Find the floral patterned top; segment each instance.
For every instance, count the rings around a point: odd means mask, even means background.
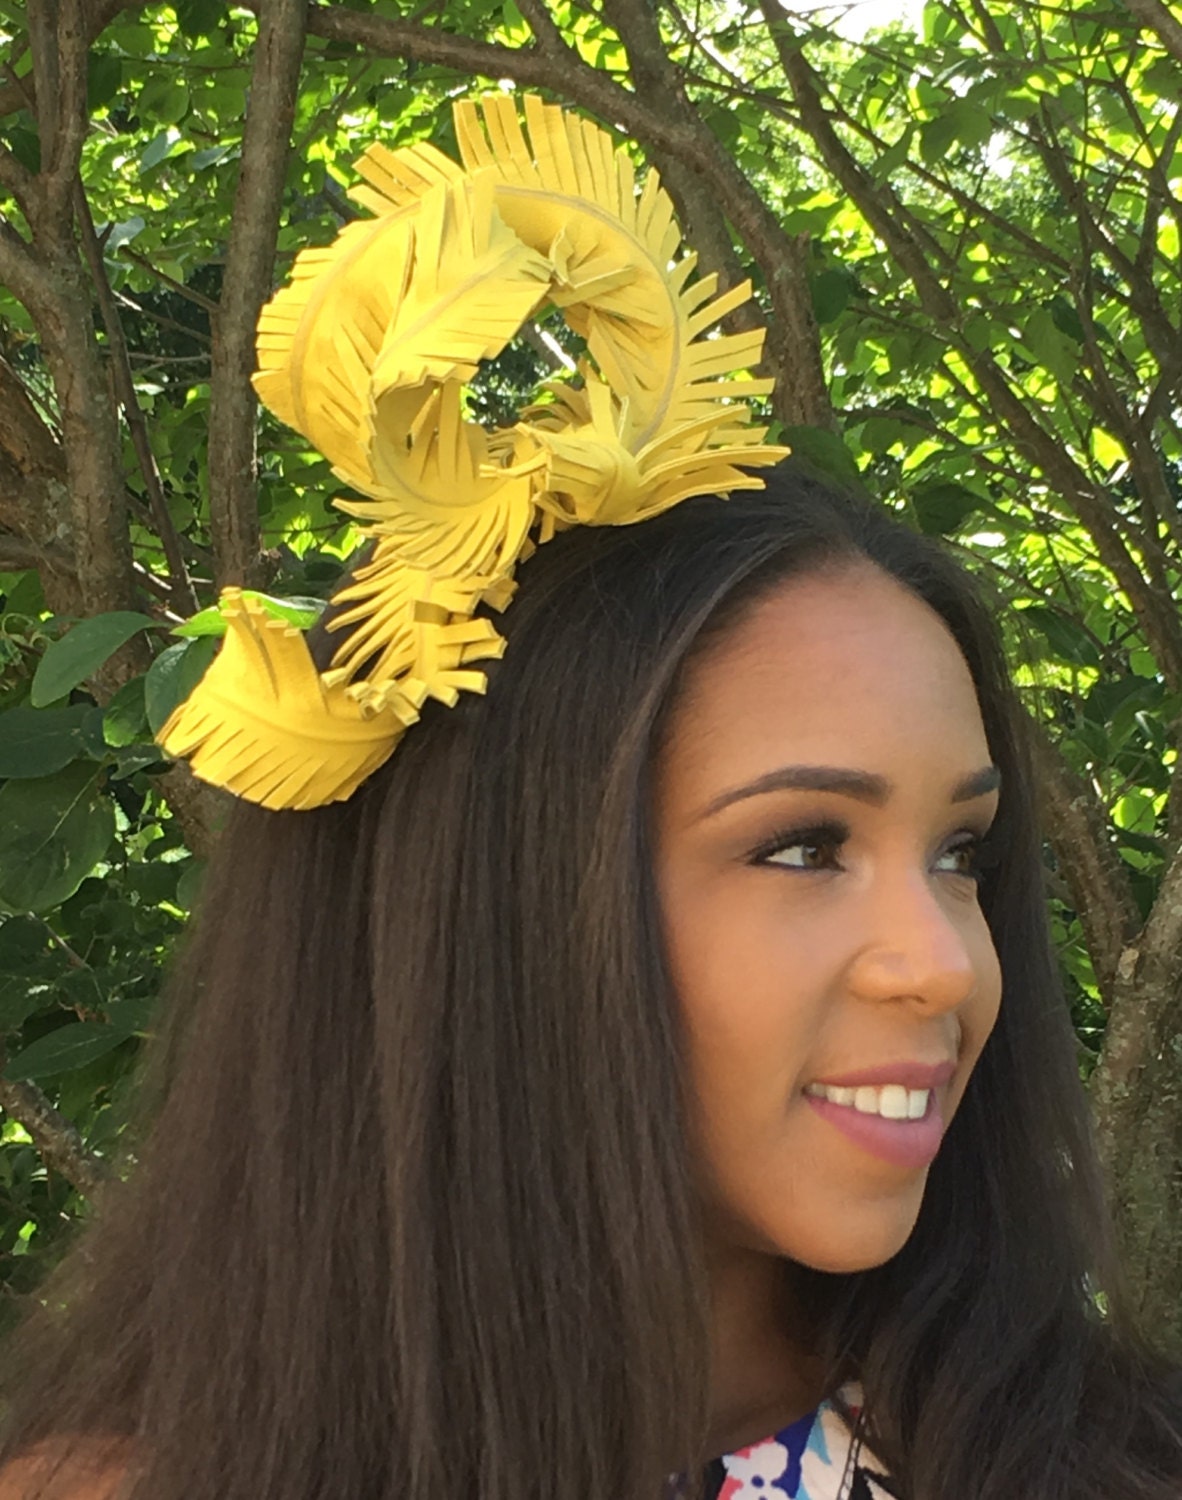
[[[898,1500],[901,1495],[882,1465],[829,1398],[809,1414],[767,1438],[715,1460],[707,1468],[704,1500]],[[837,1393],[849,1408],[856,1423],[862,1407],[862,1387],[851,1381]],[[675,1476],[669,1494],[676,1497],[679,1487]]]

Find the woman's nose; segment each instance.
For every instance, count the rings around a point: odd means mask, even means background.
[[[947,899],[942,900],[932,880],[918,873],[913,877],[892,876],[877,883],[877,888],[866,897],[864,937],[851,967],[850,984],[854,992],[866,999],[889,1001],[910,999],[934,1011],[952,1010],[964,1004],[976,989],[978,977],[958,912],[970,909],[965,905],[952,910]]]

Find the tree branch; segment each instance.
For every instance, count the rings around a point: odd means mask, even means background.
[[[185,299],[202,308],[212,318],[219,308],[216,302],[157,268],[152,262],[125,244],[120,246],[118,252]],[[205,337],[195,331],[182,329],[196,339]]]
[[[1044,830],[1067,884],[1080,921],[1100,991],[1107,1005],[1113,1002],[1120,956],[1142,925],[1126,868],[1112,843],[1106,809],[1090,785],[1072,769],[1050,737],[1044,724],[1032,716],[1032,742],[1042,803]]]
[[[68,488],[72,512],[71,537],[86,614],[128,607],[133,595],[132,560],[117,421],[93,327],[91,302],[84,285],[70,226],[68,247],[57,243],[43,248],[56,260],[53,295],[47,307],[33,311],[58,400],[62,445],[68,465]]]
[[[1176,848],[1158,887],[1153,907],[1145,924],[1140,943],[1141,953],[1140,976],[1151,985],[1176,984],[1182,961],[1182,850]]]
[[[64,456],[54,435],[35,407],[23,383],[7,361],[0,357],[0,409],[5,414],[0,430],[0,450],[23,474],[38,473],[64,478],[66,469]]]
[[[30,97],[35,98],[30,79],[28,88],[17,82],[11,82],[7,85],[0,87],[0,119],[30,107]]]
[[[29,8],[27,18],[29,41],[32,64],[33,97],[36,101],[36,118],[42,170],[54,159],[58,126],[59,58],[57,29],[59,20],[59,0],[43,0]]]
[[[151,308],[145,307],[125,291],[115,292],[117,302],[141,318],[147,319],[181,334],[200,346],[209,346],[211,342],[209,335],[198,329],[192,328]],[[209,355],[207,348],[202,351],[201,358],[208,362]]]
[[[148,496],[155,530],[164,548],[176,609],[182,615],[194,614],[198,608],[180,542],[168,508],[163,486],[150,441],[144,416],[138,401],[121,321],[105,268],[89,205],[82,183],[78,179],[75,192],[77,215],[83,250],[90,269],[108,342],[117,396],[122,406]]]
[[[222,789],[200,780],[193,775],[187,762],[178,761],[166,772],[154,778],[171,810],[180,822],[186,846],[197,858],[209,858],[234,801],[233,797]]]
[[[31,218],[33,211],[32,204],[35,192],[35,178],[13,154],[6,146],[0,145],[0,186],[14,198],[27,218]]]
[[[256,402],[249,380],[255,364],[255,330],[260,310],[270,291],[285,175],[304,45],[307,0],[270,0],[260,8],[259,30],[221,300],[213,319],[209,432],[209,467],[211,524],[218,584],[254,582],[258,573],[260,546],[257,493]]]
[[[88,1198],[104,1184],[116,1179],[109,1163],[85,1148],[80,1134],[72,1122],[51,1104],[40,1088],[31,1082],[0,1079],[0,1108],[27,1131],[46,1166],[57,1172]]]
[[[536,41],[536,50],[541,54],[556,58],[565,56],[571,51],[563,37],[560,29],[554,21],[546,7],[545,0],[524,0],[518,7],[534,34]]]
[[[50,295],[49,280],[44,267],[38,260],[28,244],[0,214],[0,280],[31,313],[37,308],[45,306]]]
[[[1110,1004],[1102,1055],[1089,1083],[1101,1142],[1108,1147],[1108,1168],[1112,1175],[1120,1171],[1115,1148],[1123,1138],[1118,1123],[1136,1092],[1142,1072],[1157,1060],[1162,1049],[1177,1039],[1182,1002],[1179,980],[1182,969],[1182,850],[1176,850],[1158,888],[1152,911],[1141,932],[1119,956],[1114,1001]]]
[[[38,180],[40,199],[37,220],[60,235],[71,220],[73,209],[73,186],[78,173],[82,147],[89,125],[87,102],[87,63],[91,37],[83,0],[45,0],[29,9],[29,33],[33,57],[42,168]]]
[[[28,569],[48,570],[68,576],[73,570],[72,560],[64,549],[52,543],[37,544],[25,537],[0,530],[0,571],[20,571]]]
[[[1148,30],[1154,32],[1175,59],[1182,63],[1182,24],[1160,0],[1125,0],[1129,12]]]

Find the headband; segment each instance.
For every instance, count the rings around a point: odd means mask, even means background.
[[[346,798],[389,756],[428,698],[454,706],[461,692],[485,692],[487,676],[472,664],[502,655],[505,642],[479,604],[500,612],[512,598],[516,565],[556,533],[573,525],[625,525],[645,520],[694,495],[764,487],[740,468],[774,464],[789,450],[765,443],[742,399],[769,394],[774,382],[742,374],[761,357],[763,328],[721,337],[713,325],[751,297],[749,281],[718,296],[716,274],[693,279],[697,255],[684,252],[670,199],[652,169],[637,192],[630,155],[595,124],[525,95],[526,135],[511,95],[453,105],[461,166],[426,142],[395,151],[373,144],[356,165],[363,182],[349,195],[374,216],[349,223],[328,247],[305,249],[259,319],[255,389],[262,403],[321,452],[356,498],[334,500],[372,542],[372,554],[333,595],[329,631],[348,630],[322,673],[298,628],[271,614],[261,596],[226,587],[218,603],[226,628],[221,649],[199,684],[162,726],[158,741],[203,779],[268,808],[310,808]],[[556,307],[587,348],[574,379],[549,379],[513,425],[488,431],[465,417],[464,385],[546,304]]]

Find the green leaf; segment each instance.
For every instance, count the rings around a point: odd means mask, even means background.
[[[176,887],[176,904],[184,910],[191,911],[196,903],[200,893],[201,884],[204,878],[207,861],[196,858],[186,863]]]
[[[0,916],[0,967],[6,969],[27,968],[31,962],[45,954],[50,935],[45,925],[39,918],[23,915]]]
[[[96,51],[92,49],[87,56],[87,108],[92,114],[108,105],[120,91],[122,80],[122,59],[114,53]]]
[[[122,781],[132,776],[138,771],[166,767],[167,760],[163,753],[155,744],[145,741],[114,749],[115,764],[110,773],[112,782]]]
[[[1118,829],[1151,838],[1154,832],[1156,820],[1155,804],[1156,799],[1153,793],[1141,788],[1134,788],[1118,800],[1112,810],[1113,821]]]
[[[133,216],[127,220],[113,224],[103,241],[103,248],[105,256],[114,256],[120,247],[134,239],[145,227],[145,220],[139,216]]]
[[[35,780],[10,781],[0,791],[0,902],[12,912],[45,912],[71,896],[105,855],[116,827],[112,803],[99,792],[99,770],[79,761],[51,777]]]
[[[39,138],[35,131],[27,129],[19,125],[10,125],[4,133],[4,137],[12,153],[29,172],[36,174],[40,169],[40,151]]]
[[[959,100],[951,109],[955,124],[956,140],[961,144],[970,148],[984,145],[992,138],[994,131],[994,124],[989,112],[977,104],[966,100]]]
[[[1161,56],[1145,70],[1141,80],[1142,88],[1161,95],[1165,98],[1176,97],[1182,90],[1182,68],[1173,56]]]
[[[17,1031],[30,1016],[52,1004],[54,997],[54,986],[46,980],[28,972],[14,972],[0,971],[0,1035]]]
[[[785,233],[791,235],[807,234],[819,239],[825,235],[834,217],[841,211],[842,203],[838,199],[833,201],[818,203],[811,202],[806,206],[792,209],[782,216],[781,223]]]
[[[184,638],[217,637],[224,635],[227,629],[227,621],[217,604],[201,610],[179,625],[172,627],[170,634]]]
[[[108,759],[109,749],[103,734],[103,709],[97,705],[84,704],[85,712],[79,730],[79,741],[84,753],[92,760],[104,761]]]
[[[53,1005],[55,998],[54,985],[44,971],[49,935],[44,923],[33,917],[19,916],[0,917],[0,1035],[17,1030],[31,1014]]]
[[[34,707],[41,707],[54,702],[82,683],[108,660],[110,656],[141,630],[155,627],[157,623],[148,616],[128,611],[115,611],[82,620],[65,635],[49,645],[36,669],[29,699]]]
[[[823,475],[836,479],[847,486],[852,486],[860,490],[863,486],[861,475],[853,458],[839,435],[827,429],[808,426],[790,426],[783,429],[782,438],[797,458]]]
[[[874,179],[879,182],[885,181],[896,171],[908,161],[914,128],[909,125],[899,138],[882,153],[870,166],[869,170]]]
[[[873,417],[861,424],[860,447],[863,452],[876,455],[886,453],[896,444],[914,442],[917,430],[909,424],[898,420]]]
[[[1053,655],[1068,662],[1086,666],[1098,666],[1099,658],[1095,644],[1077,621],[1061,611],[1045,605],[1031,604],[1018,611],[1018,617],[1024,625],[1031,626],[1044,637]]]
[[[1085,336],[1083,326],[1077,308],[1061,295],[1055,295],[1048,303],[1055,326],[1063,333],[1076,342],[1082,344]]]
[[[949,104],[920,128],[920,155],[925,163],[934,164],[942,160],[953,145],[960,144],[969,147],[981,146],[989,140],[993,132],[993,125],[989,113],[978,105],[965,100],[960,100]]]
[[[927,535],[951,535],[958,531],[967,519],[985,503],[980,496],[963,486],[953,482],[938,482],[918,487],[912,494],[911,501],[921,529]]]
[[[209,36],[216,32],[226,13],[225,0],[176,0],[174,5],[179,31],[189,37]]]
[[[270,616],[284,620],[302,630],[308,630],[317,622],[325,607],[325,600],[307,596],[275,597],[251,590],[242,590],[243,595],[255,600]],[[180,625],[172,628],[171,634],[187,638],[225,635],[227,622],[219,606],[215,605],[201,611]]]
[[[175,129],[169,129],[156,135],[141,152],[139,164],[142,170],[147,171],[159,165],[172,154],[174,147],[180,144],[180,138]]]
[[[846,308],[853,292],[857,290],[857,283],[847,270],[837,267],[824,270],[811,280],[810,287],[814,313],[818,324],[822,325],[835,321]]]
[[[95,1021],[78,1021],[68,1023],[41,1037],[8,1061],[3,1076],[10,1079],[37,1081],[73,1071],[89,1064],[120,1046],[132,1033],[118,1026]]]
[[[201,171],[230,157],[238,156],[240,152],[228,145],[219,145],[202,149],[189,155],[186,164],[190,171]]]
[[[1069,383],[1078,368],[1078,355],[1070,338],[1060,330],[1052,307],[1043,306],[1036,309],[1026,322],[1023,332],[1023,341],[1039,363],[1061,383]]]
[[[219,115],[219,121],[227,121],[240,120],[244,112],[246,100],[245,89],[241,86],[233,84],[218,84],[205,92],[204,101]]]
[[[0,613],[14,613],[34,617],[39,616],[46,608],[40,576],[36,571],[31,570],[17,576],[18,581],[6,590],[4,603]]]
[[[964,22],[956,10],[946,5],[929,0],[922,8],[923,41],[928,45],[942,43],[953,40],[965,30]]]
[[[132,679],[121,687],[107,705],[103,715],[103,737],[107,745],[118,748],[126,746],[146,737],[148,728],[145,705],[145,676],[140,676]]]
[[[217,637],[206,636],[192,641],[183,641],[167,648],[154,661],[145,678],[145,707],[149,727],[154,735],[158,733],[175,707],[185,700],[197,685],[217,653],[219,642]]]
[[[80,737],[82,727],[90,712],[89,704],[79,704],[61,708],[36,710],[22,705],[0,715],[0,778],[41,778],[56,773],[86,752]]]
[[[140,995],[130,996],[118,994],[106,1000],[103,1007],[108,1017],[110,1025],[127,1035],[145,1035],[148,1030],[154,1009],[154,999],[150,996]]]
[[[919,154],[924,163],[931,165],[941,160],[956,140],[956,129],[955,120],[949,112],[944,112],[922,125],[919,134]]]
[[[185,116],[189,106],[189,89],[183,81],[175,78],[160,77],[150,80],[141,93],[137,102],[137,112],[144,127],[153,127],[175,125]]]

